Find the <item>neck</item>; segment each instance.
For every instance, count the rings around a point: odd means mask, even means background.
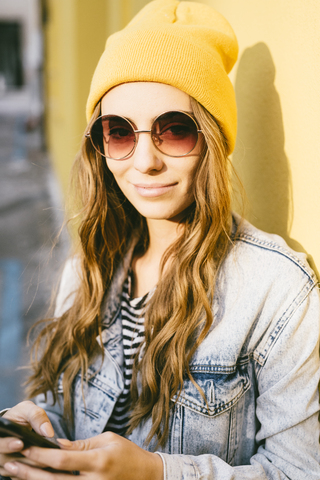
[[[149,234],[149,245],[147,251],[141,256],[137,256],[133,258],[132,265],[134,276],[133,296],[141,296],[149,291],[158,283],[160,262],[164,253],[177,239],[181,231],[182,225],[174,221],[147,219],[147,223]]]
[[[147,222],[149,234],[149,246],[147,252],[146,252],[149,258],[159,259],[159,263],[162,257],[163,253],[176,241],[181,232],[182,225],[174,221],[152,219],[148,219]]]

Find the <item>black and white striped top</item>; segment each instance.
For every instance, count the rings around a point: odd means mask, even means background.
[[[131,292],[132,272],[129,272],[129,276],[125,282],[123,288],[121,300],[121,307],[119,315],[121,314],[122,324],[124,355],[124,389],[117,401],[112,414],[105,428],[105,431],[111,431],[123,436],[126,432],[128,426],[128,422],[130,409],[130,388],[132,377],[132,369],[135,356],[140,346],[144,340],[144,317],[141,316],[144,308],[152,292],[150,292],[141,297],[135,298],[131,298],[130,294]]]

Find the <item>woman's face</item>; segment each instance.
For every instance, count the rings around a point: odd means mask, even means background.
[[[185,209],[193,202],[195,173],[200,159],[201,141],[199,141],[194,150],[185,157],[171,157],[163,154],[157,150],[152,141],[150,133],[140,133],[136,149],[128,158],[120,160],[105,159],[109,168],[123,193],[136,209],[147,219],[158,219],[174,221],[179,221]],[[113,88],[103,98],[101,102],[101,111],[102,115],[112,114],[121,116],[130,120],[137,130],[150,130],[153,120],[160,114],[167,111],[174,111],[178,110],[192,113],[189,96],[175,87],[159,83],[144,82],[122,84]]]

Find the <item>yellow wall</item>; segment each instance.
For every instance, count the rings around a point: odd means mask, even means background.
[[[245,186],[249,203],[246,216],[253,224],[267,231],[280,234],[294,249],[307,252],[313,268],[320,270],[320,82],[320,0],[270,0],[266,1],[250,0],[202,0],[218,10],[229,20],[237,35],[240,49],[238,61],[231,75],[237,97],[239,126],[237,146],[232,160]]]
[[[240,48],[239,59],[231,75],[235,87],[238,104],[239,130],[237,146],[233,158],[233,162],[243,181],[249,201],[246,217],[253,223],[264,230],[282,235],[293,248],[310,254],[310,263],[320,269],[320,203],[318,194],[320,178],[320,89],[319,85],[320,71],[320,0],[201,0],[216,8],[229,20],[237,35]],[[65,191],[69,171],[85,125],[85,104],[93,71],[108,35],[123,27],[148,1],[142,0],[48,0],[49,20],[46,28],[47,38],[47,96],[48,100],[47,125],[49,146],[54,164]]]
[[[45,82],[47,98],[46,109],[47,142],[51,156],[63,187],[67,184],[66,180],[69,170],[69,160],[74,154],[75,144],[74,140],[75,134],[75,128],[73,114],[75,107],[75,89],[74,85],[76,64],[67,60],[74,56],[75,26],[73,11],[75,0],[63,1],[65,0],[48,0],[48,20],[46,26],[45,48],[46,60]]]

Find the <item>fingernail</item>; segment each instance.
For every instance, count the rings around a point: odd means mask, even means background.
[[[54,431],[50,423],[48,422],[44,422],[40,427],[40,431],[44,436],[49,437],[53,437],[54,435]]]
[[[14,463],[6,463],[5,462],[4,467],[9,473],[17,474],[18,470],[18,466]]]
[[[20,450],[22,449],[24,445],[22,441],[18,439],[15,439],[11,441],[8,446],[9,446],[9,449],[13,451]]]
[[[73,444],[72,442],[67,439],[57,439],[58,442],[63,446],[67,447],[71,447]]]

